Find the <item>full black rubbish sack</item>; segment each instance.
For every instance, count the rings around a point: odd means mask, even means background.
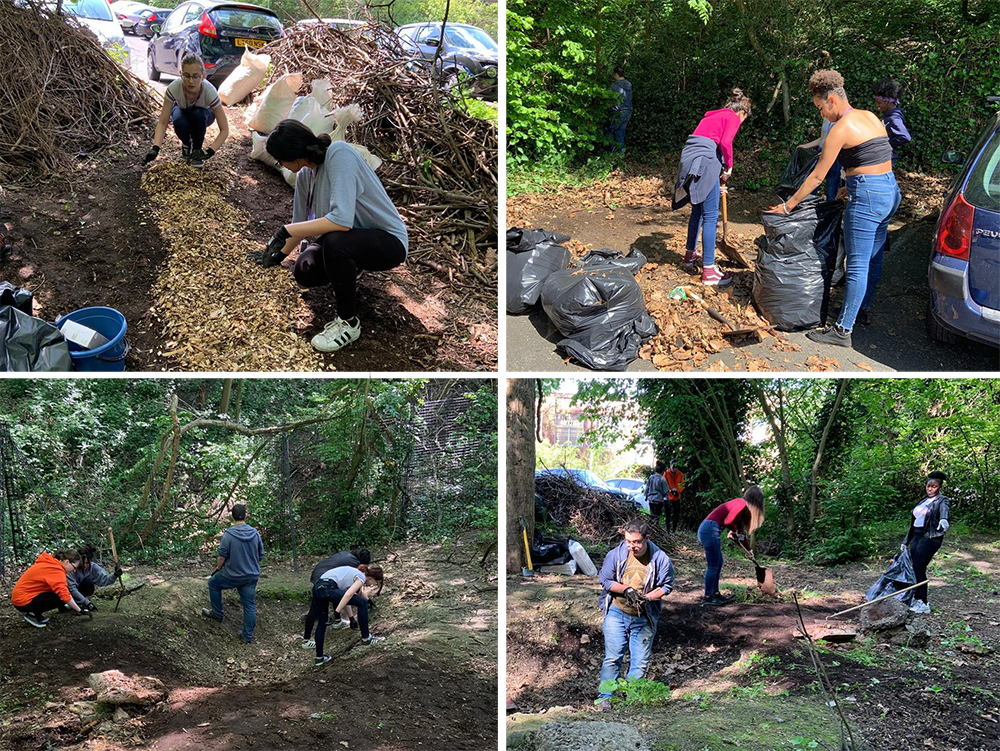
[[[567,563],[571,558],[567,539],[563,539],[551,537],[543,537],[540,531],[536,529],[533,536],[531,556],[533,566],[550,565],[559,565]]]
[[[4,306],[11,305],[27,315],[32,315],[33,293],[29,290],[17,287],[9,282],[0,282],[0,306]]]
[[[838,201],[827,202],[815,196],[808,196],[788,215],[769,213],[761,214],[765,235],[759,251],[754,274],[752,296],[755,305],[762,316],[776,328],[784,332],[815,328],[824,323],[829,302],[829,290],[837,252],[837,229],[843,213],[843,204]]]
[[[543,310],[564,338],[556,344],[558,348],[577,361],[589,368],[600,370],[623,371],[638,355],[639,347],[657,333],[655,321],[647,312],[643,294],[631,271],[626,267],[609,261],[557,272],[550,275],[543,285],[541,299]]]
[[[542,285],[545,280],[552,272],[565,269],[570,265],[571,252],[560,244],[570,240],[568,236],[539,229],[527,230],[515,227],[507,231],[506,248],[506,304],[508,313],[521,313],[538,304]]]
[[[779,197],[784,200],[792,196],[802,185],[806,178],[815,169],[820,157],[820,152],[812,149],[803,149],[797,147],[794,151],[779,179],[777,190]]]
[[[585,266],[589,266],[610,263],[622,266],[629,269],[634,277],[647,262],[647,257],[636,247],[632,247],[628,255],[624,255],[621,251],[608,249],[591,250],[579,260]]]
[[[40,319],[34,318],[12,306],[8,305],[0,308],[0,370],[8,372],[60,372],[72,370],[72,363],[68,347],[62,334],[56,326]]]
[[[892,563],[879,579],[866,591],[866,601],[871,601],[896,591],[898,583],[900,589],[917,583],[914,570],[907,546],[902,546]],[[907,604],[911,604],[914,594],[914,589],[900,594],[895,598]]]

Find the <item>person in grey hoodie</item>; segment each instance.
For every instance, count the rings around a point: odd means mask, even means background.
[[[260,533],[246,522],[246,507],[242,504],[234,504],[231,513],[235,524],[224,532],[219,549],[216,568],[208,582],[211,607],[202,609],[202,615],[219,621],[223,620],[222,591],[229,589],[237,589],[243,610],[243,623],[240,639],[246,643],[252,642],[256,623],[256,612],[255,601],[256,587],[260,574],[260,560],[264,554]]]
[[[658,523],[664,511],[664,506],[669,487],[663,474],[666,469],[665,462],[657,460],[654,471],[647,479],[645,490],[645,494],[649,507],[649,512],[652,519]]]
[[[627,125],[632,115],[632,84],[624,76],[624,72],[622,66],[615,66],[613,73],[613,81],[609,88],[618,96],[616,103],[610,109],[610,121],[605,130],[605,136],[614,142],[613,150],[617,152],[625,151],[624,140]]]
[[[605,657],[601,668],[598,701],[601,712],[611,710],[609,685],[604,682],[619,679],[626,649],[631,653],[627,680],[643,678],[651,658],[653,642],[662,607],[662,599],[672,591],[674,576],[674,567],[667,554],[649,539],[649,526],[641,520],[632,520],[623,529],[624,541],[605,556],[599,576],[601,587],[600,605],[604,616],[603,629],[605,644]]]
[[[81,557],[81,565],[71,573],[67,574],[67,586],[74,601],[83,609],[94,611],[98,610],[90,598],[94,593],[97,587],[104,587],[112,585],[122,574],[122,570],[117,563],[112,573],[107,572],[94,560],[97,550],[93,545],[89,544],[77,550]],[[62,605],[60,612],[69,609]]]

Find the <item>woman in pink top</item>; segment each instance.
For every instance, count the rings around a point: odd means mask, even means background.
[[[739,88],[734,88],[728,101],[722,109],[707,112],[687,141],[682,152],[678,176],[675,184],[672,209],[676,210],[691,202],[692,211],[689,221],[684,265],[692,268],[698,260],[702,260],[702,283],[707,286],[718,286],[730,283],[733,279],[715,268],[715,250],[720,198],[726,187],[719,185],[731,176],[733,165],[733,140],[741,125],[750,114],[752,104]],[[697,239],[701,230],[703,255],[697,253]]]
[[[762,525],[764,518],[763,493],[757,485],[751,485],[746,491],[743,498],[736,498],[720,505],[713,510],[700,525],[698,531],[698,539],[705,549],[707,568],[705,578],[705,593],[701,601],[701,606],[714,606],[727,604],[730,598],[723,596],[719,591],[719,584],[723,559],[721,547],[721,527],[727,527],[729,539],[736,539],[742,542],[754,531]]]

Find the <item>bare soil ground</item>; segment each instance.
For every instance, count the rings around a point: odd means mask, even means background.
[[[864,602],[864,591],[876,580],[887,562],[875,561],[823,568],[798,563],[774,565],[781,601],[765,602],[756,587],[751,564],[727,553],[721,589],[736,591],[738,601],[717,609],[699,607],[705,558],[693,534],[679,534],[668,542],[677,573],[675,590],[668,596],[657,631],[649,677],[670,686],[672,699],[666,707],[616,708],[610,715],[593,712],[599,673],[604,654],[596,578],[544,576],[531,580],[508,578],[507,690],[520,712],[508,717],[509,738],[517,748],[531,748],[531,732],[545,722],[608,719],[634,725],[653,749],[774,749],[816,742],[818,748],[833,748],[835,717],[826,708],[807,649],[797,634],[797,616],[791,593],[796,591],[807,628],[836,612]],[[840,645],[819,641],[821,657],[852,730],[871,750],[900,751],[917,748],[971,751],[1000,750],[1000,692],[995,678],[1000,620],[1000,548],[994,538],[975,537],[948,539],[931,566],[930,600],[935,612],[928,616],[911,616],[911,623],[931,631],[930,644],[919,649],[881,644],[863,639]],[[837,622],[857,623],[857,610]]]
[[[224,594],[225,620],[222,624],[200,617],[199,610],[208,605],[205,566],[126,570],[132,581],[148,576],[150,584],[123,599],[119,613],[114,613],[114,588],[100,589],[99,610],[92,621],[54,614],[47,629],[32,629],[9,604],[0,610],[0,748],[21,750],[146,748],[163,751],[235,751],[242,749],[292,750],[341,748],[382,751],[440,747],[476,751],[497,746],[497,578],[479,568],[477,550],[460,548],[449,554],[438,546],[410,545],[385,560],[387,580],[372,616],[372,632],[388,639],[373,648],[361,645],[357,630],[328,631],[326,651],[334,660],[314,669],[314,651],[299,648],[309,573],[315,561],[302,561],[296,575],[287,562],[267,567],[257,589],[258,623],[253,645],[239,642],[241,610],[234,592]],[[69,709],[75,702],[93,699],[86,676],[109,669],[161,679],[169,691],[168,699],[148,710],[128,707],[130,718],[114,721],[108,712],[96,722],[85,722]]]
[[[752,304],[753,271],[738,267],[717,252],[717,262],[735,281],[724,288],[703,288],[698,272],[683,267],[689,207],[673,213],[669,193],[676,168],[670,160],[661,168],[630,162],[604,179],[587,185],[507,197],[507,227],[541,228],[571,236],[568,246],[578,257],[590,249],[609,248],[626,253],[636,246],[649,260],[637,276],[650,315],[655,319],[660,333],[643,347],[633,370],[766,372],[771,371],[996,371],[1000,365],[997,349],[962,340],[951,347],[931,342],[924,330],[928,290],[925,278],[933,231],[948,183],[946,178],[900,172],[897,176],[904,199],[890,226],[889,245],[878,290],[872,304],[872,325],[854,327],[854,349],[815,344],[801,332],[763,331],[737,340],[722,335],[726,329],[693,300],[673,300],[667,295],[678,286],[687,285],[730,320],[736,328],[767,326]],[[521,371],[563,369],[551,346],[561,338],[542,311],[524,316],[507,316],[508,369]],[[760,213],[777,200],[772,190],[744,190],[738,181],[729,187],[729,239],[753,267],[763,235]],[[828,323],[840,309],[844,287],[833,287],[826,305]],[[744,174],[753,174],[752,165],[744,165]]]
[[[35,315],[49,321],[85,306],[110,306],[126,316],[131,351],[125,368],[135,371],[177,370],[176,362],[163,354],[169,341],[155,314],[153,289],[170,250],[140,185],[143,169],[140,164],[150,142],[134,140],[102,154],[83,155],[75,173],[6,185],[0,220],[16,250],[0,266],[0,279],[31,290],[36,295]],[[359,313],[363,320],[363,337],[340,352],[322,356],[324,369],[343,371],[490,371],[497,369],[498,345],[496,290],[465,286],[419,264],[408,264],[386,273],[364,273],[359,280]],[[275,171],[249,158],[251,142],[241,107],[228,108],[232,134],[224,149],[208,163],[207,169],[222,171],[228,198],[245,218],[245,224],[231,229],[253,239],[253,250],[263,246],[277,228],[291,219],[292,191]],[[331,289],[298,290],[309,313],[308,320],[288,321],[289,331],[307,343],[337,312]],[[171,132],[159,160],[178,159],[180,146]],[[238,313],[250,321],[256,312],[248,294],[246,308]],[[288,370],[312,370],[292,363]],[[191,311],[194,324],[202,311]]]

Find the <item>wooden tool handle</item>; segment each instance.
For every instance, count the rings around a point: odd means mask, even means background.
[[[109,525],[108,533],[113,554],[115,564],[118,565],[118,557],[112,528]]]
[[[924,581],[882,596],[873,600],[862,604],[839,612],[826,617],[827,620],[859,609],[890,598],[902,593],[916,588],[922,585],[927,584],[929,580],[924,580]]]
[[[725,226],[728,222],[727,199],[727,193],[723,192],[721,197],[722,199],[722,208],[723,220]]]

